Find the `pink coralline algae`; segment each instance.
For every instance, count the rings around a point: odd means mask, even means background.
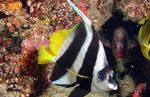
[[[44,44],[42,45],[46,44],[44,45],[48,46],[48,40],[44,37],[40,37],[42,38],[38,38],[34,39],[28,38],[24,40],[23,41],[21,45],[22,45],[22,53],[25,54],[28,52],[26,51],[32,51],[30,52],[37,50],[38,50],[39,45],[40,45]],[[23,50],[26,49],[25,51]]]
[[[35,72],[37,72],[36,70],[39,70],[34,68],[37,68],[37,53],[39,46],[39,45],[43,45],[48,46],[49,44],[49,42],[47,38],[43,36],[38,33],[34,32],[37,33],[31,37],[27,38],[26,39],[22,41],[21,47],[22,47],[21,51],[22,57],[23,67],[28,69],[29,73],[29,75],[34,75],[33,71],[35,70]]]
[[[48,7],[51,2],[49,1],[51,0],[26,0],[25,4],[27,5],[26,8],[27,6],[29,10],[28,10],[30,14],[34,17],[39,17],[48,16],[49,13],[48,10],[49,7]]]
[[[54,6],[56,7],[52,7],[50,11],[50,18],[51,18],[50,22],[50,26],[52,26],[51,32],[52,30],[52,32],[58,30],[66,28],[70,28],[72,26],[76,23],[79,22],[80,18],[80,16],[78,16],[76,12],[72,9],[66,1],[62,2],[58,2],[60,3]],[[74,2],[79,9],[80,9],[86,16],[88,12],[86,6],[85,0],[81,0],[80,4],[79,2],[75,2],[74,0]]]
[[[120,1],[121,9],[126,13],[127,13],[128,16],[132,18],[141,19],[145,16],[147,16],[150,12],[150,2],[147,0],[140,0],[136,2],[134,1],[135,2],[131,1],[126,3],[122,1],[121,3]]]
[[[77,3],[77,7],[87,16],[88,14],[88,10],[87,9],[85,0],[81,0],[81,2]],[[80,16],[79,16],[75,17],[76,22],[77,21],[80,21],[81,20]]]

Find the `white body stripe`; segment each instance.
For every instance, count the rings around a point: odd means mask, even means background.
[[[101,41],[99,41],[99,48],[96,61],[96,65],[95,63],[96,69],[95,67],[96,71],[100,71],[101,70],[105,67],[107,66],[105,65],[108,65],[105,52],[103,44],[102,45]]]
[[[103,87],[104,83],[103,86],[100,81],[98,79],[97,75],[99,71],[100,71],[105,67],[106,67],[107,62],[106,64],[107,61],[106,56],[104,50],[104,48],[101,42],[99,40],[99,48],[96,61],[93,72],[93,77],[91,87],[91,91],[96,92],[97,92],[102,89],[98,89],[98,87]]]

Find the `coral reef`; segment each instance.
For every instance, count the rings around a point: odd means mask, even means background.
[[[113,0],[89,0],[88,5],[88,16],[92,22],[95,27],[95,28],[97,31],[101,28],[98,28],[103,25],[101,24],[105,24],[104,23],[111,15],[111,14],[113,7],[113,2],[114,4]]]
[[[120,2],[116,2],[118,6],[115,6],[119,9],[123,9],[121,10],[125,12],[123,13],[125,13],[131,18],[136,20],[140,20],[141,19],[145,16],[147,16],[150,12],[150,1],[148,0],[120,0]]]
[[[67,97],[72,89],[66,89],[52,85],[49,79],[51,75],[53,68],[55,64],[48,64],[40,67],[37,63],[37,52],[39,44],[45,44],[47,47],[49,43],[48,38],[51,32],[61,29],[68,28],[72,26],[81,20],[74,11],[68,4],[65,0],[0,0],[0,96],[3,97],[37,97],[39,94],[42,97],[50,97],[48,96],[57,97],[61,97],[59,96]],[[149,14],[150,4],[150,0],[90,0],[72,0],[90,19],[97,30],[101,29],[101,25],[103,25],[111,15],[112,11],[117,9],[121,9],[128,17],[137,21],[144,17],[144,16]],[[127,95],[131,93],[131,92],[135,86],[132,79],[128,75],[124,78],[130,80],[124,80],[120,81],[121,86],[123,95]],[[94,94],[90,93],[85,97],[108,97],[108,93],[101,95],[104,93],[98,94]],[[150,70],[149,66],[145,66],[143,72],[148,79],[150,75],[149,70]],[[128,81],[130,83],[125,83]]]
[[[135,88],[135,84],[136,86],[135,82],[132,77],[127,71],[127,70],[124,66],[124,64],[126,63],[122,62],[122,60],[118,60],[121,62],[117,62],[116,65],[115,69],[116,75],[116,79],[118,83],[119,87],[119,91],[117,95],[121,96],[122,97],[127,97],[131,95]]]

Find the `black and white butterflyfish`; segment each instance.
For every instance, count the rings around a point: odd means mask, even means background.
[[[69,29],[65,29],[54,32],[50,35],[49,40],[49,46],[48,48],[43,45],[42,44],[39,48],[38,55],[38,64],[47,64],[51,62],[55,62],[56,64],[52,73],[51,78],[50,78],[53,84],[61,86],[69,87],[76,86],[76,87],[71,93],[68,97],[82,97],[88,93],[93,91],[94,92],[104,91],[115,90],[117,89],[117,85],[113,79],[113,70],[109,67],[104,49],[104,48],[101,42],[98,34],[94,29],[91,22],[70,0],[67,0],[68,2],[73,8],[81,17],[83,21],[79,23]]]

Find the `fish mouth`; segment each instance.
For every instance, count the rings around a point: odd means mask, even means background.
[[[117,53],[115,57],[117,58],[115,59],[124,59],[126,57],[126,53],[125,55],[124,51],[120,51],[122,52],[118,52],[118,55]]]
[[[127,51],[126,47],[122,47],[124,48],[113,48],[113,55],[115,58],[116,59],[124,59],[126,56]]]
[[[114,84],[110,84],[109,87],[111,90],[117,90],[118,89],[118,85],[116,83]]]

